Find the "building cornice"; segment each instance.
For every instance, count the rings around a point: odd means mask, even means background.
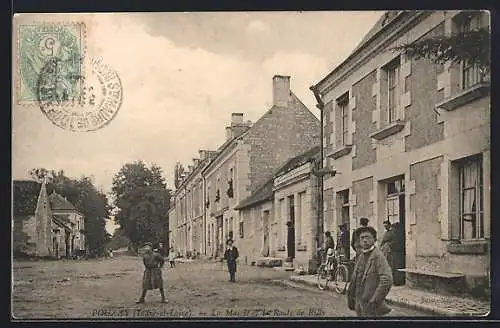
[[[378,55],[384,48],[388,44],[405,32],[418,20],[422,20],[432,14],[432,12],[424,11],[404,11],[396,17],[379,31],[363,45],[355,51],[345,60],[323,79],[311,88],[318,90],[319,94],[323,96],[334,88],[347,78],[351,74],[364,64],[370,59]],[[384,35],[385,33],[385,37],[379,38]]]
[[[208,178],[224,163],[238,150],[238,146],[240,138],[234,139],[218,154],[216,158],[215,158],[205,167],[201,173],[203,177]]]

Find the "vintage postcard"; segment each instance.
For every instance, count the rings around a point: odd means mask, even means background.
[[[12,318],[18,320],[48,319],[133,320],[193,318],[274,319],[327,319],[343,317],[385,319],[401,317],[455,316],[484,318],[491,310],[490,83],[490,13],[486,11],[401,11],[378,11],[17,14],[13,16],[12,183]]]

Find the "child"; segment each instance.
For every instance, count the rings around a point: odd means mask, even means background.
[[[174,251],[173,247],[170,248],[169,257],[168,256],[169,260],[169,261],[171,268],[174,268],[175,266],[175,261],[176,255]]]

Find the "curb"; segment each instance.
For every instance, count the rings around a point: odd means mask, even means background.
[[[457,316],[464,317],[462,316],[471,317],[484,316],[484,314],[476,313],[467,313],[440,308],[433,306],[423,304],[396,296],[389,295],[386,297],[386,301],[388,304],[397,305],[424,312],[430,314],[445,316]],[[289,279],[290,281],[301,284],[311,286],[316,286],[316,283],[311,281],[301,279],[300,277],[295,276],[291,276]]]

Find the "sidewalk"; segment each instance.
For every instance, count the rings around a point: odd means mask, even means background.
[[[448,316],[485,316],[490,312],[491,304],[485,301],[469,298],[465,298],[454,296],[446,296],[424,291],[409,288],[405,286],[393,286],[386,298],[387,303],[403,306],[437,315]],[[295,275],[290,277],[291,281],[307,285],[317,286],[317,279],[315,275],[303,275],[301,276]]]

